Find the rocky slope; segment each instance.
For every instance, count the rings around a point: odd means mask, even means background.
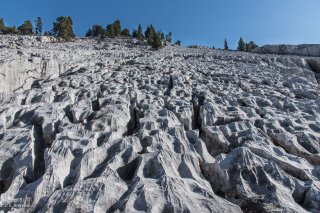
[[[265,45],[261,47],[255,49],[254,52],[259,53],[268,54],[272,54],[291,55],[310,56],[313,57],[320,57],[320,45],[318,44],[303,44],[299,45]]]
[[[78,40],[73,43],[41,43],[30,37],[0,37],[1,46],[0,65],[1,88],[0,99],[0,206],[3,211],[20,212],[273,212],[320,212],[320,109],[319,86],[314,69],[309,62],[318,63],[319,59],[293,56],[260,55],[213,50],[166,47],[159,51],[152,51],[147,46],[134,44],[132,40],[117,40],[102,42],[91,40]]]

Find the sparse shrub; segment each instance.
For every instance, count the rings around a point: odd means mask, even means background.
[[[286,45],[280,45],[279,48],[279,54],[284,55],[286,54]]]
[[[75,36],[73,32],[73,22],[71,17],[69,16],[67,17],[61,16],[56,19],[56,22],[53,23],[52,35],[57,36],[55,37],[61,38],[66,41],[70,41],[75,38]]]
[[[13,26],[11,27],[5,27],[5,29],[3,31],[4,34],[18,34],[19,33],[16,27],[17,26]]]

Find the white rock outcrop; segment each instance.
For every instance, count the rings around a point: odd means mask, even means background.
[[[312,57],[320,57],[320,44],[303,44],[299,45],[265,45],[261,47],[255,49],[253,52],[267,54],[272,54],[291,55],[309,56]]]
[[[131,40],[121,39],[102,41],[79,39],[71,43],[42,43],[31,37],[0,36],[0,197],[0,210],[12,212],[320,212],[320,95],[314,58],[240,53],[215,50],[168,47],[155,51],[144,45]]]

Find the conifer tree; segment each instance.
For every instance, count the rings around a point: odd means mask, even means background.
[[[100,35],[100,37],[105,35],[105,33],[106,33],[104,28],[100,25],[93,25],[91,32],[92,32],[92,36],[97,37],[99,37]]]
[[[181,41],[179,40],[178,39],[175,43],[176,45],[181,46]]]
[[[123,36],[127,37],[131,37],[131,35],[129,29],[125,28],[125,29],[121,31],[120,35]]]
[[[35,31],[36,35],[41,36],[42,32],[43,23],[42,22],[41,17],[38,17],[36,21],[36,26]]]
[[[33,34],[33,28],[32,24],[29,20],[25,20],[27,21],[23,21],[25,22],[20,26],[18,28],[19,33],[23,35],[29,35]]]
[[[166,41],[170,42],[171,44],[172,40],[172,34],[170,31],[166,37]]]
[[[85,35],[85,37],[89,37],[92,36],[92,32],[91,28],[89,28]]]
[[[155,49],[158,49],[162,47],[161,35],[160,37],[159,33],[155,33],[153,36],[153,38],[151,42],[150,41],[151,46]]]
[[[115,36],[119,36],[121,32],[121,24],[119,20],[117,20],[113,23],[114,29],[114,34]]]
[[[251,41],[248,43],[246,43],[246,52],[251,52],[256,48],[259,46],[254,43],[256,42]]]
[[[113,24],[109,24],[107,27],[107,28],[106,32],[108,33],[106,33],[109,38],[114,38],[115,36],[115,32],[114,25]]]
[[[145,36],[148,42],[149,43],[151,44],[152,43],[155,36],[157,34],[153,26],[154,25],[149,25],[151,26],[148,26],[145,32]]]
[[[158,32],[158,33],[160,36],[161,40],[165,40],[165,34],[161,31]]]
[[[3,18],[0,18],[0,32],[4,32],[6,27],[5,26]]]
[[[138,38],[138,31],[135,29],[133,29],[132,36],[134,38]]]
[[[229,50],[227,39],[225,37],[224,44],[224,50]]]
[[[137,34],[137,38],[140,40],[144,39],[143,38],[143,34],[142,27],[139,23]]]
[[[240,37],[238,44],[237,50],[241,51],[245,51],[246,47],[246,43],[244,41],[242,37]]]
[[[56,37],[64,39],[65,41],[69,41],[75,38],[75,36],[73,32],[73,22],[71,17],[69,16],[67,17],[61,16],[56,19],[56,22],[53,23],[52,35],[56,36]]]

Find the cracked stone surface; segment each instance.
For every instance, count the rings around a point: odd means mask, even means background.
[[[0,36],[0,206],[0,210],[14,212],[320,212],[320,105],[317,63],[320,59],[298,56],[253,54],[203,49],[192,49],[177,47],[166,47],[159,51],[154,51],[142,44],[138,44],[133,40],[120,39],[101,42],[88,39],[79,39],[72,43],[41,43],[34,37]]]

